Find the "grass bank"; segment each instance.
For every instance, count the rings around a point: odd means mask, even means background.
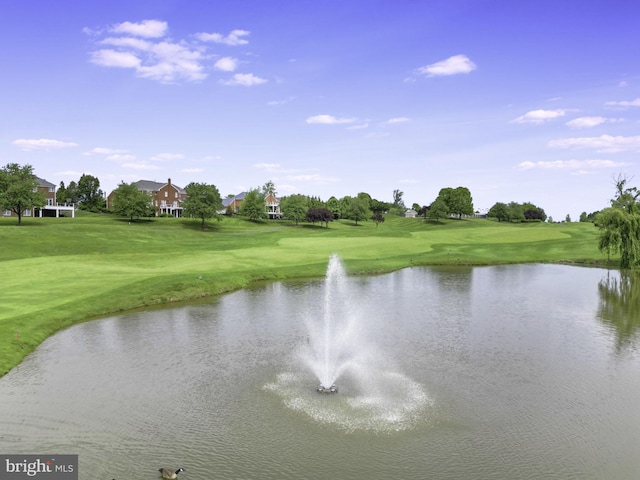
[[[208,223],[205,231],[200,230],[199,222],[185,219],[161,218],[130,223],[109,215],[81,214],[74,218],[27,218],[20,227],[14,219],[0,218],[0,291],[2,295],[0,314],[0,376],[6,373],[51,334],[74,323],[136,308],[200,298],[242,288],[254,281],[323,276],[330,255],[335,252],[340,255],[351,274],[379,273],[417,265],[455,264],[476,265],[541,262],[605,265],[608,259],[597,250],[597,229],[590,223],[551,224],[508,224],[479,219],[449,220],[436,224],[417,219],[389,217],[379,227],[368,221],[356,226],[351,222],[332,222],[328,228],[279,222],[252,223],[235,217]],[[609,266],[617,266],[617,257]]]

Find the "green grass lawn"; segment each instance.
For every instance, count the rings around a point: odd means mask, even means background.
[[[543,223],[511,224],[479,219],[453,220],[431,223],[418,219],[391,217],[377,227],[374,223],[332,222],[328,228],[284,222],[250,222],[233,217],[207,223],[207,229],[202,231],[198,220],[160,218],[130,223],[110,215],[80,214],[75,218],[26,218],[19,227],[16,219],[0,218],[0,291],[2,295],[0,314],[0,375],[4,375],[47,337],[58,330],[75,323],[125,310],[204,297],[242,288],[254,281],[323,276],[331,253],[339,253],[351,274],[378,273],[415,265],[453,264],[476,265],[533,262],[563,262],[605,265],[608,259],[597,250],[597,229],[590,223],[550,224]],[[617,256],[609,265],[618,266]]]

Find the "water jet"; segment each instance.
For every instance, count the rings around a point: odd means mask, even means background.
[[[392,353],[385,348],[384,326],[390,319],[380,316],[370,300],[360,296],[362,278],[348,276],[338,255],[330,256],[324,281],[314,287],[303,314],[306,331],[304,337],[291,359],[290,370],[279,373],[275,382],[264,385],[266,389],[280,396],[288,408],[304,413],[319,423],[330,424],[347,431],[361,430],[388,431],[404,430],[413,427],[430,401],[422,386],[398,370]],[[310,386],[309,374],[314,378],[315,387]],[[340,383],[340,394],[328,401],[337,391]]]

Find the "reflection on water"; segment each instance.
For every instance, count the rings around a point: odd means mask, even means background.
[[[619,353],[630,348],[634,348],[639,336],[640,320],[640,271],[624,270],[619,272],[608,272],[607,276],[599,282],[598,289],[600,300],[597,313],[597,317],[605,323],[614,332],[616,340],[616,349]]]
[[[308,335],[305,319],[323,317],[323,281],[269,283],[187,307],[133,313],[76,325],[47,339],[31,356],[0,380],[0,453],[78,453],[80,480],[121,478],[154,479],[161,465],[185,466],[184,479],[303,479],[329,475],[338,479],[540,479],[640,479],[640,408],[640,353],[628,347],[625,355],[611,355],[622,345],[635,345],[638,306],[635,277],[607,275],[603,270],[555,265],[516,265],[491,267],[413,268],[378,276],[345,278],[352,299],[344,299],[358,316],[362,341],[372,341],[382,365],[371,388],[359,391],[350,377],[339,378],[340,393],[322,396],[315,391],[317,380],[297,355]]]

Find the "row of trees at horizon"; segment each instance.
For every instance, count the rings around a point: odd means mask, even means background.
[[[404,216],[407,209],[404,203],[402,190],[394,190],[391,203],[376,199],[364,191],[355,196],[331,197],[325,202],[318,197],[297,194],[285,196],[280,199],[280,207],[283,218],[299,223],[303,221],[325,224],[334,219],[348,219],[357,222],[372,220],[377,224],[384,221],[384,214]],[[426,220],[438,221],[452,216],[474,215],[472,195],[467,187],[441,188],[437,197],[428,205],[413,204],[412,208]],[[67,186],[61,181],[56,193],[56,201],[60,204],[75,204],[79,209],[97,212],[106,212],[105,194],[101,188],[99,178],[84,173],[77,182],[72,180]],[[219,191],[215,185],[191,182],[185,189],[188,196],[183,205],[185,215],[201,219],[203,223],[207,219],[215,218],[223,208]],[[150,197],[137,189],[134,183],[122,182],[114,192],[113,213],[134,219],[138,217],[155,216]],[[488,216],[502,222],[547,221],[547,216],[543,209],[530,202],[498,202],[488,211]],[[268,218],[264,205],[264,198],[269,195],[277,196],[275,184],[270,180],[262,187],[249,190],[246,194],[238,214],[255,221]],[[17,164],[9,164],[1,170],[7,179],[4,184],[20,183],[19,176],[36,178],[30,165],[22,167]],[[4,202],[5,208],[21,212],[28,208],[23,194],[19,202]],[[583,211],[579,221],[594,221],[597,212],[588,215]],[[44,199],[35,198],[33,207],[37,208]],[[571,221],[569,215],[564,221]],[[229,215],[236,212],[226,211]]]

